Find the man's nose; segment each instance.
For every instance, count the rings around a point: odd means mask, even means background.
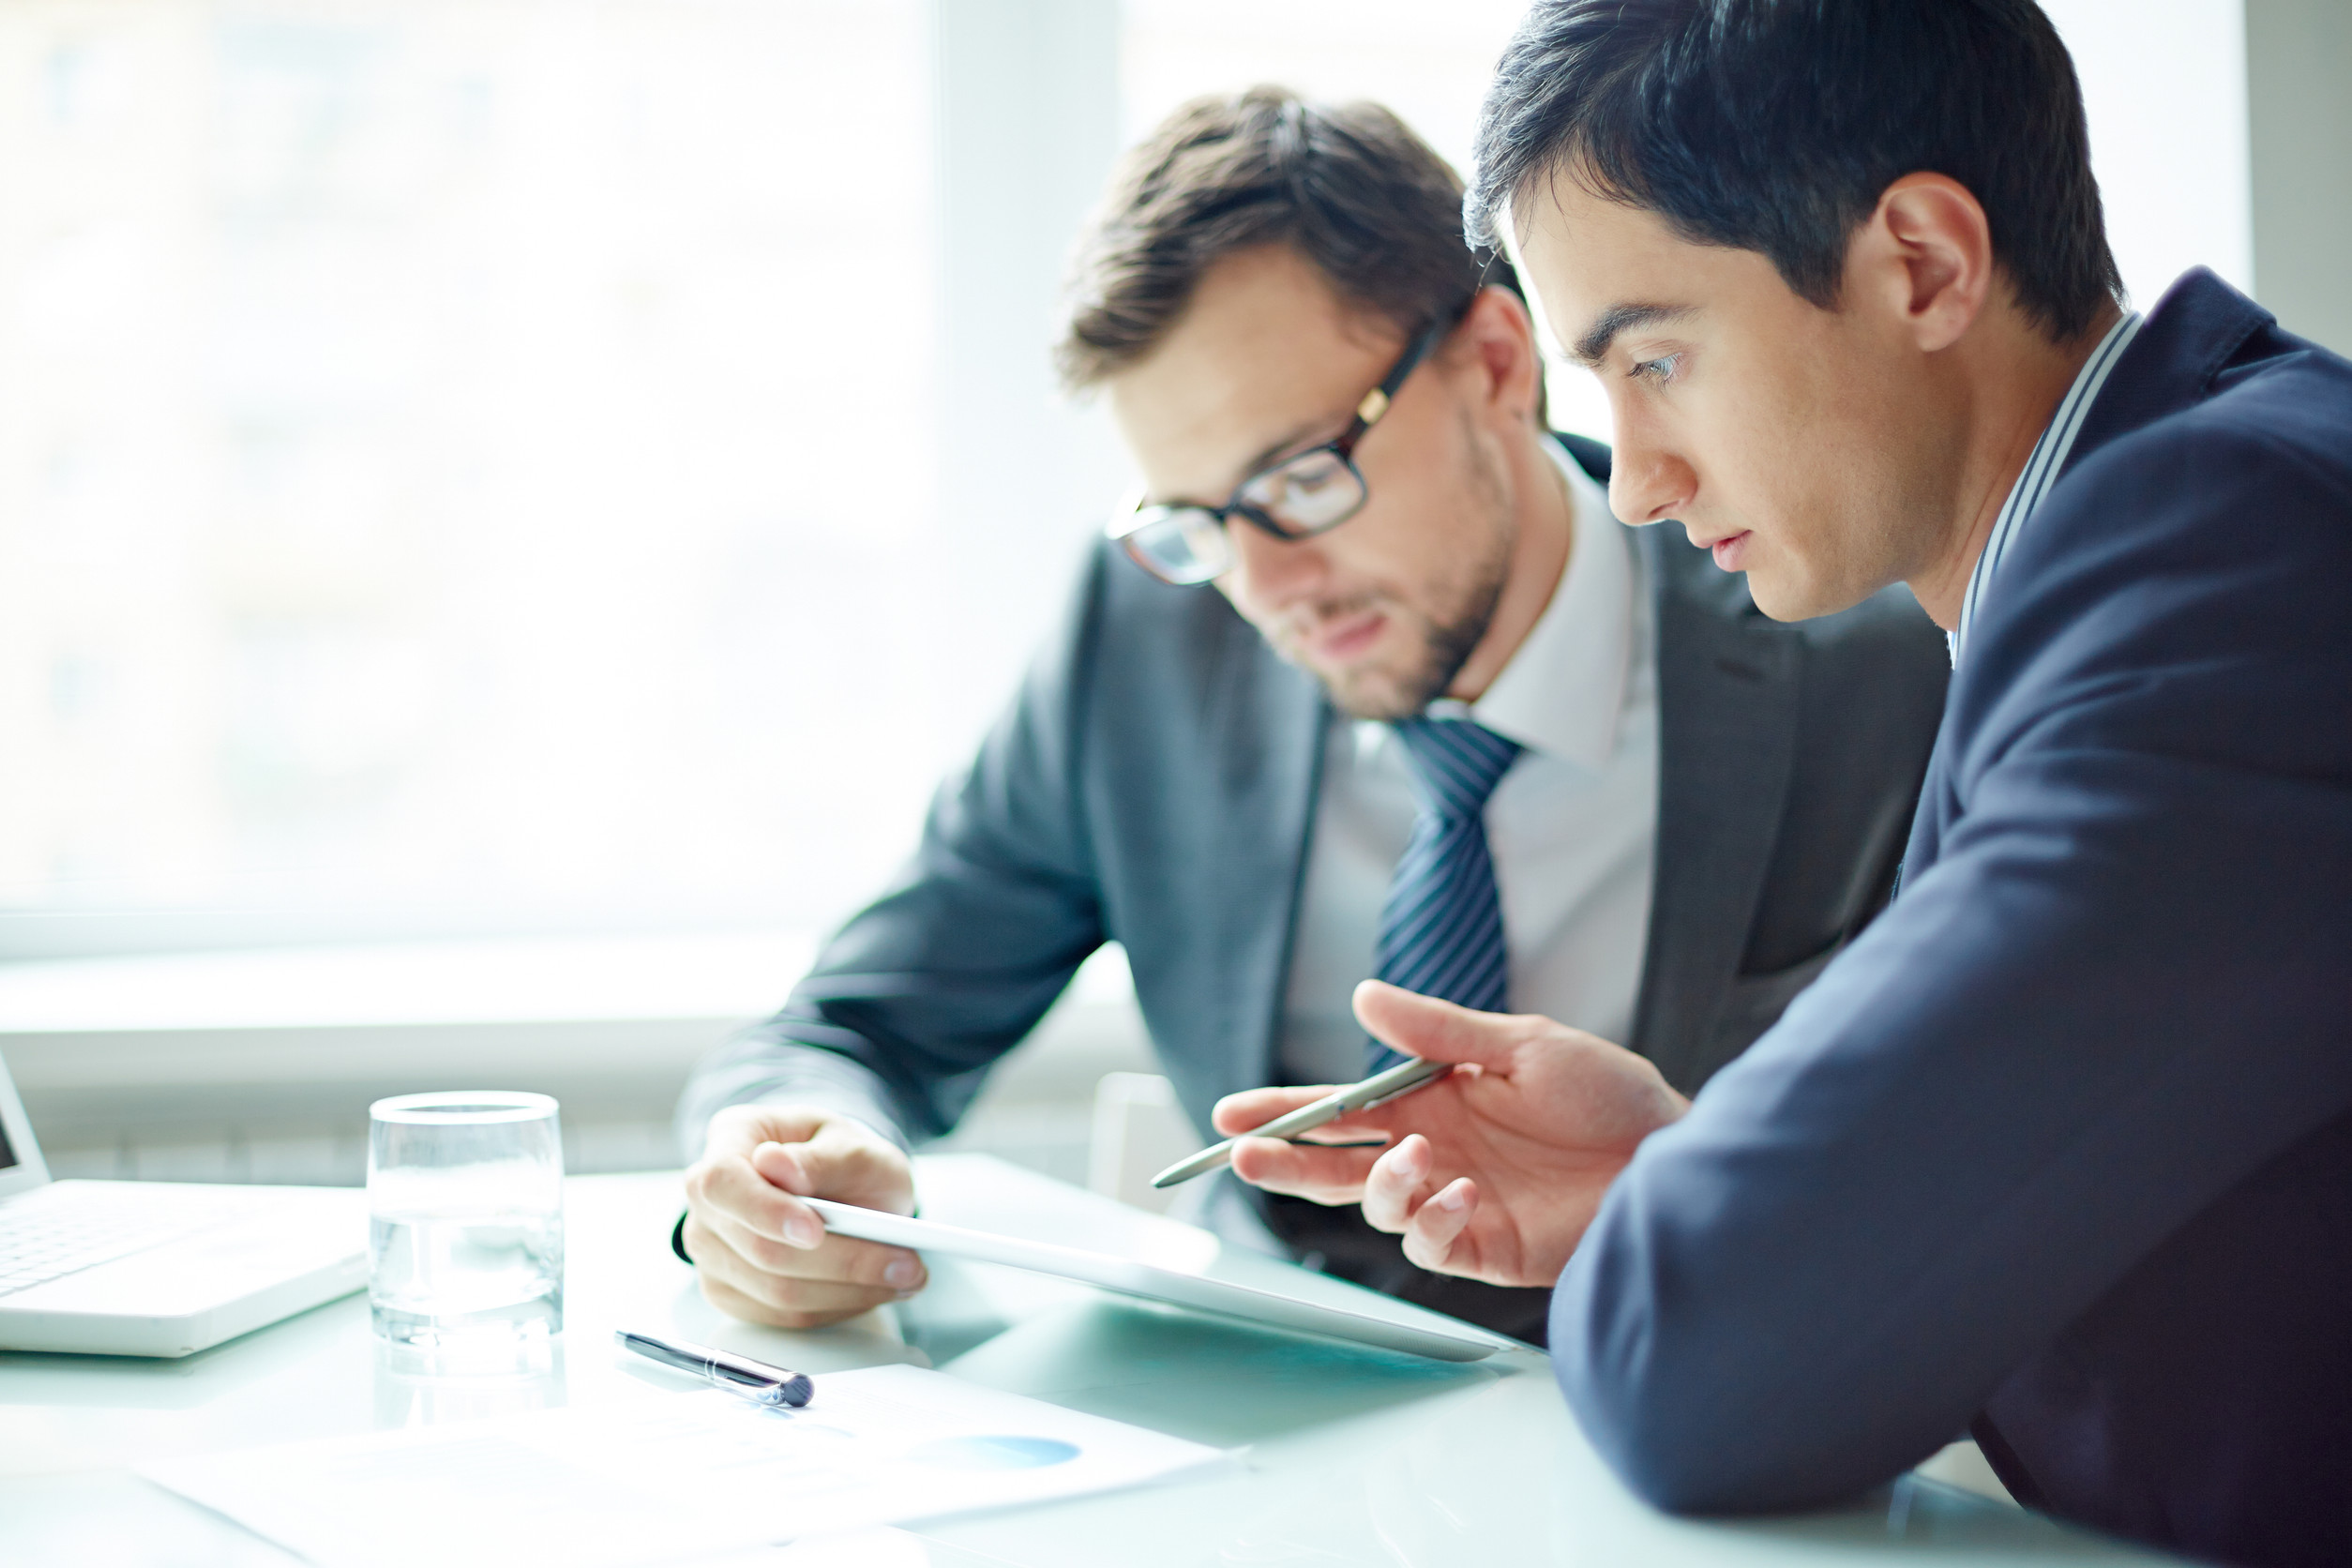
[[[1640,419],[1619,408],[1614,420],[1616,440],[1613,451],[1609,495],[1611,510],[1626,525],[1640,526],[1681,516],[1695,497],[1697,485],[1695,470]]]

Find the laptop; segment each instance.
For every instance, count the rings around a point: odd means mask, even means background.
[[[183,1357],[363,1288],[368,1277],[365,1192],[350,1189],[51,1179],[4,1063],[0,1063],[0,1349],[158,1357]]]

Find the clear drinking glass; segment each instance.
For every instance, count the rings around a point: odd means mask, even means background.
[[[372,1105],[368,1191],[370,1214],[370,1307],[375,1331],[393,1343],[436,1349],[480,1347],[485,1341],[545,1339],[562,1328],[563,1262],[562,1161],[557,1102],[548,1095],[515,1092],[446,1092],[389,1097]]]

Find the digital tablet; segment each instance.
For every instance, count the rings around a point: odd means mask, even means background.
[[[1304,1301],[1249,1286],[1117,1256],[967,1229],[823,1199],[807,1199],[829,1230],[839,1235],[927,1252],[940,1252],[1065,1278],[1121,1294],[1262,1325],[1455,1363],[1474,1362],[1508,1347],[1506,1342],[1466,1325],[1452,1328],[1440,1321],[1410,1323]]]

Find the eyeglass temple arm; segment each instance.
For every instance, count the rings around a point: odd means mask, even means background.
[[[1386,414],[1397,389],[1418,366],[1457,324],[1462,316],[1459,312],[1441,317],[1428,327],[1396,362],[1380,384],[1361,399],[1349,426],[1331,445],[1343,459],[1351,458],[1353,449],[1369,429]]]
[[[1381,383],[1361,400],[1349,426],[1329,446],[1344,460],[1351,460],[1353,449],[1369,429],[1385,415],[1397,389],[1417,367],[1461,321],[1477,295],[1473,293],[1470,301],[1430,324],[1395,364]],[[1281,538],[1289,538],[1289,535],[1258,517],[1253,508],[1231,500],[1218,507],[1198,506],[1221,520],[1237,512]],[[1127,516],[1143,510],[1148,491],[1139,485],[1106,529],[1113,538],[1123,538],[1133,528],[1119,532],[1120,524]]]

